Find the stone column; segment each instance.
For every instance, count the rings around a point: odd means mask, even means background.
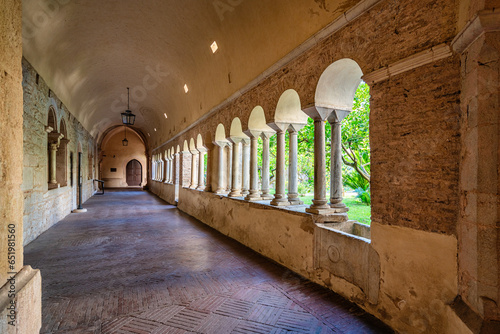
[[[226,175],[227,179],[226,191],[229,192],[231,191],[232,185],[232,162],[233,150],[232,143],[228,142],[227,149],[227,162],[226,160],[227,166],[227,171]]]
[[[212,170],[213,166],[212,162],[214,155],[214,146],[209,144],[207,146],[207,153],[206,151],[207,157],[207,162],[206,167],[207,165],[206,182],[206,186],[204,190],[206,192],[211,192],[212,190]]]
[[[290,203],[290,205],[302,205],[303,203],[298,196],[298,187],[297,164],[297,154],[298,148],[297,137],[298,131],[305,125],[301,124],[291,124],[288,130],[289,132],[289,171],[288,194],[288,200]]]
[[[349,111],[335,110],[330,116],[328,120],[331,126],[331,147],[330,186],[330,204],[331,208],[335,209],[335,212],[346,212],[349,210],[343,202],[342,167],[341,135],[341,122],[349,113]]]
[[[198,148],[199,154],[198,174],[198,185],[197,189],[200,190],[204,190],[205,188],[205,170],[204,159],[206,151],[206,149],[204,148]]]
[[[218,185],[217,189],[215,193],[218,194],[224,194],[226,193],[226,189],[223,182],[224,178],[224,173],[223,173],[225,161],[224,160],[224,154],[225,144],[220,142],[215,143],[218,147],[218,161],[217,168],[218,166],[218,171],[217,175],[218,175],[217,185]]]
[[[258,140],[259,134],[250,134],[251,139],[250,140],[250,167],[250,186],[249,193],[244,200],[253,201],[261,200],[261,198],[258,187]]]
[[[191,182],[189,187],[192,189],[196,189],[198,185],[197,178],[197,158],[199,154],[199,151],[197,150],[191,150],[192,157],[191,158]]]
[[[242,143],[243,147],[242,162],[242,195],[245,196],[249,194],[249,185],[250,163],[250,140],[247,138],[245,138]]]
[[[57,150],[59,145],[56,143],[50,143],[50,148],[49,146],[50,152],[50,174],[49,172],[50,178],[49,183],[53,184],[57,184],[57,178],[56,180],[57,170],[56,160],[57,154]]]
[[[240,171],[240,167],[239,163],[240,155],[240,150],[242,139],[240,138],[232,138],[229,140],[233,143],[232,158],[232,184],[231,191],[228,196],[231,197],[241,197]]]
[[[180,181],[180,188],[189,187],[190,181],[189,183],[190,174],[191,174],[189,169],[190,167],[190,163],[188,155],[192,155],[187,151],[182,151],[180,154],[180,171],[179,175]]]
[[[170,173],[170,160],[165,154],[165,175],[163,177],[163,182],[168,183],[168,177]]]
[[[289,126],[286,124],[275,124],[272,126],[277,132],[277,147],[276,168],[276,172],[275,193],[274,198],[271,202],[271,205],[279,206],[283,206],[290,205],[286,197],[285,182],[285,155],[286,151],[285,134],[286,128]]]
[[[176,185],[178,184],[179,175],[177,166],[179,161],[179,153],[175,153],[173,156],[172,181],[173,184]]]
[[[168,166],[169,166],[168,170],[167,183],[172,183],[172,176],[173,162],[173,158],[171,155],[168,160]]]
[[[273,199],[273,196],[269,194],[269,169],[270,165],[269,158],[269,138],[275,133],[269,132],[264,132],[261,136],[263,141],[262,172],[262,191],[261,196],[262,200],[269,200]]]
[[[170,174],[171,172],[170,179],[170,183],[173,184],[174,182],[174,172],[176,167],[175,160],[175,154],[171,156],[171,163]]]
[[[314,119],[314,196],[313,203],[310,207],[306,209],[307,212],[317,214],[330,214],[334,212],[327,203],[326,194],[326,163],[325,140],[325,121],[332,111],[327,109],[311,107],[304,112]]]

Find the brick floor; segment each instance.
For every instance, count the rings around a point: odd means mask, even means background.
[[[44,233],[25,248],[25,263],[42,270],[43,294],[43,324],[41,333],[295,333],[392,333],[390,329],[357,307],[330,291],[306,280],[206,226],[147,192],[137,191],[108,191],[105,195],[92,197],[85,205],[89,213],[72,214]]]

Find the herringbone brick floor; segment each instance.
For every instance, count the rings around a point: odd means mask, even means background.
[[[278,333],[389,333],[389,329],[354,305],[328,290],[310,282],[213,230],[150,194],[142,191],[108,191],[105,195],[92,197],[85,205],[89,213],[72,214],[44,233],[25,248],[25,263],[41,269],[43,286],[43,323],[41,333]]]

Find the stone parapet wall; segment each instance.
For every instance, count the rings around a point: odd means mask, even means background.
[[[206,224],[280,264],[319,284],[329,288],[356,303],[402,333],[419,332],[453,333],[454,328],[464,328],[460,319],[456,317],[450,307],[456,295],[457,287],[457,264],[456,260],[457,240],[452,236],[378,224],[372,224],[372,236],[376,242],[343,231],[342,223],[329,223],[325,217],[301,212],[290,211],[259,203],[253,203],[201,191],[183,188],[179,194],[178,208]],[[158,183],[152,190],[161,192],[163,198],[170,198],[173,188]]]
[[[84,202],[93,195],[96,189],[93,181],[94,177],[96,154],[95,141],[89,133],[56,96],[42,78],[38,76],[35,69],[23,58],[23,95],[24,101],[23,130],[23,181],[22,188],[24,196],[24,207],[23,220],[25,245],[66,216],[77,207],[77,178],[78,152],[82,151],[83,197]],[[69,141],[67,145],[66,170],[67,185],[53,189],[49,189],[48,179],[49,175],[49,159],[46,127],[48,119],[48,111],[51,106],[56,112],[56,123],[58,128],[62,118],[66,125],[67,137]],[[90,162],[93,166],[89,169],[89,149],[95,159]],[[71,154],[73,163],[71,168]]]

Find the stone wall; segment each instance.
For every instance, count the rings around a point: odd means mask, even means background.
[[[22,223],[21,215],[23,207],[22,193],[19,188],[22,182],[22,138],[23,134],[22,123],[22,95],[21,82],[22,70],[20,62],[22,56],[21,19],[21,2],[14,0],[3,1],[0,13],[0,46],[2,50],[0,54],[0,178],[0,233],[0,254],[3,259],[7,259],[8,247],[8,224],[14,224],[16,231],[15,235],[16,245],[15,249],[17,254],[15,268],[9,268],[7,261],[0,261],[0,287],[5,283],[8,272],[19,271],[22,267],[23,262],[22,231]]]
[[[457,33],[458,4],[447,1],[382,1],[338,31],[324,38],[235,99],[224,104],[212,114],[160,147],[152,149],[152,153],[174,147],[201,134],[205,141],[212,142],[218,123],[223,124],[228,137],[231,121],[238,116],[245,132],[250,112],[258,105],[264,108],[267,122],[272,122],[279,97],[286,89],[295,89],[299,94],[303,110],[314,104],[316,86],[323,71],[332,63],[343,58],[350,58],[358,63],[370,87],[371,99],[371,114],[370,118],[372,215],[371,243],[369,247],[344,238],[340,232],[318,233],[316,228],[310,235],[299,235],[304,223],[276,209],[263,211],[250,204],[244,204],[217,198],[212,194],[181,189],[178,204],[180,209],[293,270],[347,297],[401,332],[453,332],[467,327],[451,306],[459,288],[457,224],[460,212],[461,116],[461,99],[460,56],[452,52],[451,43]],[[327,257],[318,263],[308,263],[311,257],[326,251],[339,240],[344,240],[338,249],[345,252],[345,268],[363,268],[371,273],[367,277],[357,277]],[[427,63],[420,62],[422,54],[434,54],[434,47],[441,46],[446,54],[440,58],[430,57]],[[389,74],[383,79],[374,78],[376,73],[404,67],[398,74]],[[214,158],[212,173],[217,170],[217,152],[212,152]],[[368,263],[358,263],[358,257],[367,259]],[[156,193],[161,185],[151,188]],[[162,196],[170,198],[164,189]],[[213,186],[217,178],[213,173]],[[267,225],[261,222],[267,217]]]
[[[89,174],[95,170],[95,141],[90,135],[51,90],[45,82],[27,61],[23,58],[23,95],[24,101],[23,124],[24,163],[22,188],[24,195],[24,244],[27,244],[39,235],[66,216],[77,207],[77,178],[78,152],[82,152],[83,196],[83,202],[92,196],[95,191],[93,180],[95,176]],[[58,131],[62,118],[66,125],[68,143],[67,148],[66,170],[67,185],[49,189],[48,179],[49,175],[49,159],[47,133],[45,128],[48,124],[48,113],[50,106],[54,109],[56,114]],[[89,169],[89,159],[92,165]]]
[[[23,121],[22,68],[21,64],[22,54],[22,4],[20,0],[2,0],[0,16],[0,72],[0,206],[0,253],[2,260],[0,264],[0,332],[8,334],[38,333],[41,327],[41,283],[40,272],[29,267],[23,267],[23,199],[21,190],[23,166]],[[8,324],[9,320],[14,322],[15,326]],[[13,314],[12,305],[14,305],[15,314]],[[11,290],[16,291],[13,297]],[[14,261],[9,264],[8,260]]]

